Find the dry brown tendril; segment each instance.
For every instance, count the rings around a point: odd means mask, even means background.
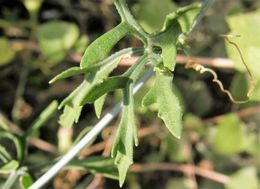
[[[189,69],[193,69],[201,74],[205,73],[206,72],[210,73],[213,77],[212,81],[218,85],[221,91],[227,95],[232,102],[238,104],[245,103],[249,101],[252,94],[256,86],[255,82],[251,73],[244,59],[241,51],[238,45],[234,42],[230,40],[230,37],[237,37],[239,36],[227,35],[221,35],[229,44],[233,45],[239,54],[240,58],[244,65],[246,69],[249,76],[250,82],[250,88],[246,95],[247,98],[244,100],[238,100],[234,99],[233,95],[229,91],[225,89],[221,81],[219,80],[217,75],[215,71],[209,68],[206,68],[202,65],[198,63],[191,57],[189,57],[189,61],[188,62],[185,66],[185,68]]]

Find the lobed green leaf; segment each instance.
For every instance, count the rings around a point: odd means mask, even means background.
[[[137,63],[130,67],[128,71],[124,75],[130,79],[124,89],[123,109],[122,114],[121,120],[117,132],[113,146],[111,155],[115,158],[115,164],[117,165],[119,174],[119,183],[121,188],[125,180],[128,168],[133,162],[133,147],[134,143],[137,147],[138,143],[137,130],[135,122],[134,107],[133,88],[134,84],[139,77],[147,61],[147,56],[146,54],[140,58]]]
[[[182,110],[179,101],[177,97],[173,92],[172,85],[172,81],[173,77],[172,73],[167,70],[161,70],[157,68],[156,73],[156,80],[154,85],[150,90],[145,96],[143,99],[143,105],[147,106],[154,103],[158,103],[159,107],[158,115],[164,122],[169,131],[176,137],[179,138],[181,137],[182,125]]]
[[[84,100],[87,96],[92,88],[101,83],[105,80],[108,76],[117,66],[120,59],[121,58],[117,58],[117,59],[111,61],[107,64],[102,66],[100,69],[95,72],[88,73],[85,78],[85,79],[79,87],[70,94],[67,98],[63,100],[59,107],[60,108],[64,106],[64,105],[77,106],[82,106],[85,104]]]
[[[194,5],[187,6],[179,9],[175,12],[171,13],[167,15],[160,33],[159,33],[153,37],[153,43],[158,46],[161,47],[162,51],[162,55],[163,61],[164,66],[168,68],[169,70],[173,71],[175,67],[176,61],[177,48],[176,47],[177,41],[180,35],[181,34],[190,30],[191,30],[191,24],[196,14],[199,10],[201,5],[197,4],[192,4]],[[194,14],[190,15],[190,11],[194,11],[195,15]]]
[[[85,68],[97,63],[102,60],[106,58],[109,53],[116,43],[129,33],[129,25],[125,22],[120,23],[120,24],[110,31],[104,34],[93,42],[86,50],[81,60],[80,65],[81,68]]]
[[[117,58],[113,60],[112,60],[106,64],[101,67],[100,69],[95,72],[88,73],[85,78],[81,85],[74,90],[69,96],[62,101],[59,107],[59,109],[65,106],[64,112],[61,116],[59,121],[62,125],[66,125],[66,127],[71,127],[75,121],[75,123],[76,123],[80,115],[81,110],[84,104],[85,105],[86,104],[85,100],[87,97],[90,91],[97,85],[98,85],[104,81],[113,70],[117,67],[118,63],[121,58]],[[66,117],[70,114],[74,115],[69,118]]]
[[[126,178],[127,171],[129,167],[133,162],[133,148],[135,136],[137,135],[136,130],[134,111],[134,106],[132,90],[133,90],[133,85],[129,85],[124,91],[124,105],[123,107],[121,120],[117,132],[113,146],[111,155],[114,159],[115,157],[115,164],[117,165],[119,174],[119,182],[121,188]]]
[[[176,39],[174,39],[167,42],[168,41],[166,41],[161,44],[162,52],[162,56],[164,64],[164,66],[171,70],[172,71],[174,70],[175,66],[177,51],[175,43],[176,43]]]
[[[19,166],[19,162],[15,160],[10,160],[10,161],[4,164],[5,165],[0,165],[0,173],[3,174],[11,173],[11,172],[16,170]]]
[[[118,76],[116,77],[111,77],[105,80],[101,83],[92,87],[88,94],[82,101],[83,104],[88,103],[92,103],[105,94],[109,92],[113,91],[117,89],[124,88],[126,85],[128,81],[129,83],[129,79],[128,77],[124,77]]]
[[[173,71],[175,67],[176,63],[176,58],[177,50],[176,46],[177,40],[180,34],[182,33],[181,28],[181,27],[177,21],[178,20],[173,20],[169,25],[165,26],[165,31],[157,35],[153,38],[154,44],[155,44],[160,47],[161,47],[162,51],[162,57],[164,66],[168,68],[169,70]]]

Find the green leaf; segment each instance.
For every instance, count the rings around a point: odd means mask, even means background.
[[[169,70],[173,71],[175,67],[176,61],[176,55],[177,51],[176,46],[177,40],[179,36],[181,33],[181,29],[179,24],[175,18],[174,16],[174,20],[171,20],[171,15],[168,15],[166,19],[164,28],[163,29],[163,33],[160,33],[154,37],[153,42],[154,40],[154,44],[158,45],[162,50],[162,54],[163,62],[164,66],[168,68]]]
[[[34,181],[32,177],[28,174],[27,174],[20,176],[19,181],[20,181],[20,185],[22,188],[23,189],[27,189],[32,185]]]
[[[120,59],[125,56],[129,56],[136,52],[139,52],[140,50],[141,49],[137,49],[127,48],[128,49],[124,49],[112,55],[106,59],[96,64],[88,66],[89,67],[84,68],[76,67],[72,67],[66,70],[59,74],[49,81],[50,85],[51,84],[59,80],[67,78],[75,75],[93,73],[91,72],[96,72],[101,69],[107,64],[111,64],[110,63]]]
[[[196,17],[199,13],[201,9],[201,5],[196,3],[195,3],[188,6],[181,8],[177,10],[178,17],[178,21],[181,27],[182,31],[182,33],[188,33],[190,32],[195,21]]]
[[[112,60],[98,69],[98,70],[87,74],[84,81],[82,83],[79,87],[75,90],[65,99],[63,101],[60,105],[59,108],[60,108],[65,105],[75,106],[84,105],[84,100],[92,88],[101,83],[105,80],[108,76],[117,66],[121,58],[117,58],[113,60]]]
[[[83,104],[88,103],[92,103],[105,94],[109,92],[113,91],[117,89],[124,88],[126,85],[128,81],[129,83],[129,78],[127,77],[118,76],[116,77],[111,77],[105,80],[101,83],[97,85],[96,85],[92,88],[91,89],[88,94],[82,101]]]
[[[3,65],[7,64],[8,63],[13,59],[15,54],[12,50],[7,39],[5,38],[0,38],[0,66]]]
[[[259,78],[256,84],[256,87],[253,92],[251,98],[251,100],[260,101],[260,80]]]
[[[58,108],[59,109],[60,109],[66,105],[72,107],[76,107],[81,106],[80,103],[81,99],[83,99],[86,95],[88,92],[90,87],[90,83],[94,80],[95,76],[96,73],[90,73],[86,75],[83,81],[74,91],[70,93],[70,95],[65,98],[60,104]]]
[[[182,129],[182,110],[179,101],[177,97],[174,93],[172,87],[172,81],[173,77],[172,73],[167,70],[161,70],[158,68],[156,68],[156,80],[154,85],[150,90],[145,96],[143,100],[142,104],[146,106],[150,105],[154,103],[158,103],[159,107],[158,116],[163,120],[165,124],[168,129],[175,137],[180,138]]]
[[[102,112],[103,106],[105,102],[107,94],[104,95],[97,99],[94,103],[95,112],[97,117],[100,118]]]
[[[68,22],[60,21],[50,21],[39,26],[37,34],[37,38],[39,42],[40,47],[43,53],[51,62],[56,63],[57,63],[63,59],[66,55],[69,49],[71,49],[74,44],[79,36],[79,30],[77,26],[77,25]]]
[[[172,71],[174,70],[176,61],[176,53],[177,55],[176,42],[177,38],[172,37],[172,35],[165,35],[163,39],[162,37],[159,42],[162,49],[162,56],[164,64],[164,66],[171,70]]]
[[[153,33],[159,30],[162,26],[162,24],[165,18],[165,16],[176,9],[176,6],[172,1],[168,0],[159,0],[161,1],[155,0],[139,0],[137,4],[134,5],[133,10],[134,13],[136,18],[144,29],[146,31],[150,33]]]
[[[257,173],[256,168],[252,167],[245,167],[237,172],[231,176],[230,181],[225,184],[225,189],[258,189],[258,184]]]
[[[64,109],[63,114],[60,116],[59,123],[61,126],[69,128],[72,127],[73,123],[77,123],[81,113],[82,107],[83,106],[77,106],[73,107],[66,105]]]
[[[218,125],[218,129],[214,138],[213,139],[213,146],[215,151],[221,154],[226,155],[237,153],[244,151],[245,146],[247,138],[246,136],[246,132],[244,124],[241,123],[238,117],[234,114],[232,114],[225,116],[225,117]]]
[[[260,62],[258,61],[260,58],[260,36],[259,38],[260,22],[259,18],[260,14],[260,8],[258,10],[244,14],[239,14],[230,16],[226,18],[226,20],[231,31],[231,33],[240,35],[242,37],[231,39],[231,40],[237,43],[242,53],[246,63],[253,75],[254,79],[256,82],[256,88],[252,94],[252,100],[260,101],[260,69],[255,69],[260,66]],[[229,58],[233,60],[235,64],[235,68],[243,72],[246,72],[246,69],[242,62],[238,53],[234,47],[230,44],[226,42],[226,50]],[[249,26],[255,26],[253,27],[247,27]]]
[[[86,48],[89,43],[89,39],[87,35],[81,35],[79,39],[78,39],[74,45],[74,50],[75,48],[76,52],[81,54],[82,52],[83,54]]]
[[[79,160],[74,160],[67,165],[66,168],[73,168],[86,170],[94,174],[98,173],[101,174],[106,177],[113,179],[118,179],[118,175],[116,167],[113,159],[106,157],[90,157],[85,159]]]
[[[142,72],[145,65],[147,61],[147,56],[146,54],[140,58],[134,65],[129,68],[127,72],[122,75],[131,78],[124,89],[123,107],[121,120],[117,132],[113,146],[111,155],[115,160],[115,164],[117,165],[119,174],[119,182],[121,188],[126,178],[127,171],[129,167],[133,162],[133,145],[138,145],[137,128],[136,129],[134,110],[133,86],[139,77]]]
[[[131,73],[135,70],[136,74],[137,73],[141,72],[143,67],[142,66],[147,62],[142,62],[144,57],[143,58],[139,60],[138,62],[140,63],[140,60],[141,60],[142,63],[141,64],[135,64],[132,66],[131,67],[124,75],[123,73],[123,77],[129,77]],[[95,108],[95,111],[98,118],[99,118],[100,115],[102,110],[103,105],[105,101],[106,95],[103,95],[103,96],[96,100],[94,104]],[[134,79],[132,75],[132,82],[135,82],[136,80],[139,76],[140,75],[136,75]],[[140,68],[141,66],[141,70],[139,70]],[[129,55],[131,55],[130,52]],[[133,51],[134,53],[134,48]],[[145,57],[146,59],[146,56]]]
[[[129,30],[128,24],[124,22],[122,22],[117,26],[110,31],[104,34],[93,42],[89,46],[86,50],[81,60],[80,65],[81,68],[85,68],[97,63],[102,60],[105,59],[111,50],[118,41],[128,34]]]
[[[3,165],[0,165],[0,173],[2,174],[6,174],[16,170],[19,166],[19,162],[15,160],[12,160],[8,162]]]
[[[163,27],[162,27],[161,31],[166,31],[170,29],[172,29],[172,27],[176,25],[176,22],[180,22],[181,26],[185,26],[183,24],[183,19],[187,18],[191,12],[192,11],[196,11],[197,13],[200,8],[200,4],[195,3],[188,6],[182,7],[178,9],[176,9],[178,10],[167,15],[164,21]],[[192,20],[194,20],[194,18],[189,18]],[[183,29],[188,29],[185,27],[183,27]],[[185,32],[186,30],[182,31]],[[190,24],[189,27],[190,29]],[[192,22],[191,20],[190,22]],[[188,30],[190,30],[189,28]]]
[[[81,113],[81,111],[83,107],[80,103],[81,101],[84,97],[89,92],[90,86],[91,85],[90,82],[91,82],[95,79],[93,79],[95,76],[95,72],[94,74],[89,73],[91,74],[87,75],[83,82],[66,98],[62,101],[58,108],[61,109],[64,105],[65,107],[63,113],[60,117],[59,122],[62,126],[70,128],[71,126],[72,128],[73,123],[77,123]]]
[[[37,118],[32,124],[27,131],[26,131],[24,135],[25,137],[31,135],[41,128],[53,115],[55,115],[56,110],[57,112],[58,102],[55,100],[51,102],[41,113]]]
[[[244,73],[240,73],[240,72],[236,74],[233,79],[230,88],[230,90],[234,98],[238,100],[243,100],[247,98],[246,94],[250,87],[248,82],[247,75]]]
[[[136,129],[134,111],[133,93],[132,92],[133,88],[131,84],[129,87],[124,90],[124,105],[123,107],[121,120],[117,132],[113,146],[111,155],[114,159],[115,157],[115,164],[117,165],[119,174],[119,182],[121,188],[126,178],[127,171],[129,167],[133,162],[133,147],[136,134]]]
[[[49,81],[49,84],[51,84],[59,80],[61,80],[72,76],[81,74],[86,73],[89,71],[93,70],[91,69],[82,69],[79,67],[72,67],[68,69],[59,74]]]
[[[260,133],[248,132],[246,137],[247,137],[245,142],[246,142],[244,151],[248,154],[252,156],[258,156],[258,155],[260,151],[259,144],[258,146],[258,141],[260,134]],[[258,122],[259,124],[259,121]]]
[[[176,11],[171,13],[166,16],[163,27],[162,26],[161,32],[154,36],[152,40],[154,44],[162,48],[162,53],[163,63],[165,67],[172,71],[174,70],[176,62],[176,56],[177,50],[176,48],[177,40],[180,35],[181,34],[185,32],[190,31],[191,27],[190,22],[192,22],[194,18],[194,14],[192,17],[189,13],[189,11],[193,11],[193,12],[197,13],[200,7],[198,4],[192,4],[192,5],[181,8]]]
[[[97,70],[86,74],[86,76],[84,80],[79,87],[76,88],[68,97],[63,100],[59,106],[59,109],[66,105],[67,109],[66,107],[64,111],[60,118],[60,123],[62,123],[62,125],[66,125],[66,127],[71,127],[74,122],[77,122],[78,118],[79,118],[82,107],[86,104],[85,100],[87,97],[90,91],[97,85],[101,84],[108,76],[117,66],[122,56],[126,55],[124,54],[120,56],[120,53],[113,55],[105,61],[103,62],[101,67]],[[69,119],[68,116],[70,114],[74,116],[69,116]]]
[[[258,9],[258,10],[244,14],[240,14],[229,16],[226,20],[230,29],[232,34],[237,34],[241,36],[242,37],[231,39],[231,40],[236,42],[240,49],[249,68],[254,76],[258,81],[260,78],[260,69],[256,69],[260,67],[260,61],[256,61],[260,59],[260,36],[258,35],[260,30],[260,19],[259,21],[260,13],[260,9]],[[233,46],[228,43],[226,43],[226,48],[228,56],[233,60],[237,69],[245,72],[246,70],[243,64],[242,63],[238,53]],[[249,26],[254,26],[252,27],[247,27]]]

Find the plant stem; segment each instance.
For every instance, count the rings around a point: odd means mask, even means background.
[[[28,189],[38,189],[42,187],[44,185],[51,179],[67,164],[94,138],[95,137],[107,126],[120,111],[122,106],[122,102],[121,102],[116,105],[115,105],[113,109],[108,113],[96,124],[94,128],[83,137],[72,149],[68,152],[55,164],[44,174]],[[148,71],[146,73],[135,86],[134,89],[134,93],[135,93],[141,88],[145,81],[149,79],[153,72],[153,67],[150,67]]]
[[[140,38],[147,46],[147,44],[149,37],[149,36],[136,21],[130,11],[125,0],[114,0],[114,3],[119,13],[122,20],[122,22],[127,22],[135,31],[138,38]]]
[[[9,176],[4,185],[2,188],[3,189],[11,189],[12,185],[13,186],[17,179],[20,175],[19,171],[13,171]]]
[[[183,164],[163,163],[159,163],[143,164],[139,164],[135,163],[137,164],[132,165],[130,169],[130,171],[136,173],[148,172],[157,171],[155,172],[162,171],[178,171],[182,172],[186,174],[191,174],[189,173],[195,174],[214,181],[220,183],[225,184],[230,181],[230,177],[220,173],[216,172],[212,170],[207,169],[189,164]]]
[[[15,96],[14,105],[12,111],[12,117],[13,121],[17,124],[19,122],[21,110],[21,102],[23,98],[24,93],[28,77],[29,72],[31,65],[31,61],[26,57],[30,57],[30,52],[26,53],[25,52],[24,59],[25,63],[26,61],[26,65],[23,66],[19,80],[19,81],[16,92]]]
[[[18,124],[21,117],[20,118],[21,108],[21,102],[23,99],[23,97],[25,90],[28,78],[29,73],[31,69],[32,61],[32,52],[33,51],[29,50],[25,52],[23,56],[23,60],[25,64],[22,69],[20,76],[19,82],[17,87],[16,92],[14,103],[12,111],[12,118],[15,123]],[[38,10],[34,11],[30,11],[29,9],[30,15],[29,25],[31,30],[30,32],[29,41],[35,41],[35,35],[37,28],[37,18]]]

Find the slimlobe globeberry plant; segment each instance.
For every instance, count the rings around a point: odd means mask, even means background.
[[[0,145],[0,159],[4,162],[4,166],[0,167],[0,173],[10,173],[8,178],[4,184],[2,189],[10,189],[16,184],[16,180],[19,178],[22,188],[36,189],[41,188],[61,170],[72,167],[82,169],[92,173],[99,173],[110,178],[119,179],[120,187],[124,183],[129,166],[133,163],[134,146],[138,145],[137,129],[136,125],[134,109],[134,94],[154,72],[155,80],[154,84],[143,98],[142,103],[145,107],[156,103],[158,108],[158,117],[161,118],[171,134],[177,138],[181,138],[182,126],[182,110],[179,101],[172,87],[172,83],[175,69],[177,49],[182,51],[189,56],[189,49],[186,43],[186,39],[200,20],[207,10],[215,0],[205,0],[203,4],[193,4],[189,6],[183,7],[172,13],[166,16],[163,26],[158,32],[150,34],[146,32],[136,21],[128,9],[127,4],[125,0],[113,0],[121,19],[121,21],[117,26],[94,41],[86,50],[80,63],[80,67],[73,67],[63,72],[51,80],[50,83],[80,74],[84,76],[82,83],[66,98],[59,104],[59,109],[64,109],[59,121],[63,127],[72,127],[74,123],[78,122],[82,109],[87,104],[94,104],[96,114],[99,119],[100,117],[107,93],[120,89],[123,93],[123,102],[119,103],[108,113],[90,130],[87,128],[88,132],[84,129],[76,140],[73,147],[62,157],[42,165],[31,165],[27,166],[27,149],[28,140],[38,129],[44,125],[57,110],[58,102],[54,101],[45,109],[25,132],[20,135],[13,134],[9,131],[7,126],[0,124],[3,128],[0,133],[0,137],[9,139],[14,142],[17,152],[17,156],[14,160],[6,149]],[[121,120],[114,140],[111,154],[112,158],[106,157],[90,157],[83,159],[73,159],[82,149],[86,147],[119,112],[122,108]],[[236,49],[240,58],[246,69],[250,78],[251,87],[248,92],[245,100],[236,100],[229,91],[225,89],[214,70],[207,68],[199,64],[190,57],[190,61],[185,66],[185,68],[191,68],[202,74],[208,72],[212,77],[212,81],[218,85],[221,91],[227,95],[233,103],[243,103],[248,101],[256,85],[252,75],[245,62],[242,53],[237,44],[230,39],[234,35],[222,35],[226,41]],[[126,36],[132,36],[139,39],[144,45],[136,48],[127,48],[110,55],[111,49]],[[111,72],[116,68],[121,60],[133,56],[138,56],[139,58],[124,74],[116,76],[110,76]],[[45,170],[48,165],[52,166],[43,175],[34,182],[34,175],[40,171]],[[147,63],[153,64],[146,72]],[[68,26],[62,24],[63,28]]]
[[[120,186],[123,185],[129,166],[133,163],[133,147],[138,145],[137,128],[135,122],[133,88],[135,83],[140,77],[145,69],[145,65],[149,62],[153,64],[156,77],[154,85],[144,97],[142,102],[145,107],[156,102],[159,106],[158,115],[164,122],[166,126],[173,136],[180,138],[182,129],[181,123],[182,115],[182,111],[179,101],[172,88],[173,74],[176,62],[176,56],[177,48],[184,49],[185,45],[183,41],[213,1],[206,1],[202,7],[198,4],[194,4],[178,9],[177,11],[167,15],[162,28],[159,32],[152,34],[148,34],[144,30],[136,21],[131,14],[127,6],[126,0],[114,0],[114,3],[121,18],[121,22],[117,26],[94,41],[86,50],[80,63],[80,67],[74,67],[67,70],[60,74],[50,81],[50,83],[79,74],[84,74],[84,80],[70,95],[61,102],[59,109],[63,109],[63,113],[60,118],[60,124],[66,127],[70,127],[78,121],[83,105],[94,103],[96,114],[99,118],[107,93],[121,88],[123,92],[123,107],[121,119],[114,142],[111,155],[118,169]],[[117,42],[127,35],[131,35],[141,40],[144,47],[132,48],[127,48],[113,54],[107,58],[108,55]],[[126,58],[134,55],[141,56],[123,75],[110,77],[109,75],[117,66],[121,59]]]
[[[84,78],[83,82],[66,98],[59,104],[59,109],[63,109],[63,113],[60,117],[59,123],[65,127],[72,127],[73,124],[78,122],[83,106],[87,104],[94,104],[96,114],[98,118],[100,117],[107,93],[119,89],[123,90],[122,116],[113,144],[111,155],[118,171],[119,184],[121,188],[125,180],[128,168],[133,162],[134,146],[138,145],[137,127],[135,123],[134,104],[134,86],[143,74],[148,62],[152,64],[155,75],[155,83],[143,98],[142,105],[147,106],[156,103],[158,104],[158,115],[163,121],[165,125],[173,136],[180,138],[182,130],[182,110],[178,98],[174,92],[172,85],[176,60],[177,49],[181,50],[188,55],[188,50],[186,42],[187,37],[197,24],[201,18],[214,1],[212,0],[206,0],[202,6],[199,4],[194,4],[181,8],[174,12],[167,15],[162,28],[157,33],[149,34],[139,25],[130,12],[125,0],[113,0],[121,19],[121,23],[94,41],[86,50],[80,62],[80,67],[73,67],[63,72],[51,80],[50,83],[76,75],[83,74]],[[90,138],[86,134],[86,138],[84,138],[30,188],[36,188],[43,185],[63,167],[89,142]],[[129,35],[137,38],[143,43],[143,47],[131,48],[126,48],[108,56],[112,48],[123,38]],[[218,80],[214,71],[203,67],[192,60],[186,66],[186,68],[192,68],[201,73],[208,72],[213,75],[213,82],[218,84],[222,92],[226,93],[231,100],[236,103],[241,103],[246,101],[236,101],[229,92],[224,89],[222,83]],[[141,57],[123,74],[118,76],[109,76],[112,71],[116,68],[121,60],[132,56],[137,56]],[[93,138],[106,124],[100,123],[108,117],[105,116],[100,122],[98,129],[88,134]],[[249,97],[255,86],[252,78],[252,87],[247,96]],[[118,111],[117,106],[112,112],[113,117]],[[242,60],[244,60],[239,49],[236,45],[236,47]],[[113,118],[108,116],[110,121]]]

